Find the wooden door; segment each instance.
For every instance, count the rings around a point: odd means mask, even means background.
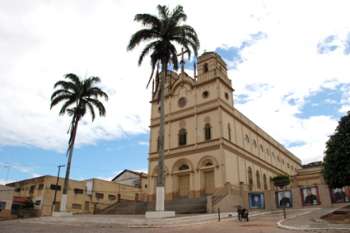
[[[182,176],[178,176],[179,186],[179,196],[182,197],[188,197],[189,193],[189,175],[180,175]]]
[[[204,172],[205,186],[205,194],[211,194],[213,193],[215,188],[214,181],[214,172],[213,170],[211,171]]]

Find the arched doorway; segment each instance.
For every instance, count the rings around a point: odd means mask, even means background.
[[[185,172],[189,170],[189,166],[187,164],[183,164],[178,168],[179,172],[177,176],[178,178],[178,193],[179,197],[188,197],[190,192],[190,176],[188,172]]]
[[[215,167],[216,163],[215,159],[209,156],[208,157],[204,157],[199,163],[200,176],[201,182],[201,195],[210,195],[214,193],[215,189]]]
[[[175,162],[172,170],[173,178],[173,184],[175,197],[186,198],[190,197],[191,193],[191,179],[193,178],[191,175],[193,171],[192,166],[190,161],[186,159],[181,159]]]
[[[212,194],[215,190],[214,177],[214,170],[212,169],[213,170],[205,171],[204,172],[204,191],[206,195]]]

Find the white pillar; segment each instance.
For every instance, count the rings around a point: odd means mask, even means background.
[[[61,198],[60,207],[60,212],[66,212],[67,200],[68,195],[66,194],[62,194]]]
[[[165,190],[163,186],[157,186],[156,189],[156,211],[164,211],[165,194],[164,191]]]
[[[164,210],[165,194],[164,187],[160,186],[159,186],[157,187],[156,188],[156,204],[155,211],[147,211],[145,215],[146,218],[164,218],[175,217],[175,211],[166,211]]]

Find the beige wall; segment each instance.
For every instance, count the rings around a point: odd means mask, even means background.
[[[292,178],[292,183],[287,187],[282,190],[273,186],[269,186],[269,190],[260,190],[255,187],[253,191],[249,191],[247,185],[243,184],[240,188],[230,184],[225,187],[226,190],[225,193],[228,194],[217,203],[213,203],[211,195],[208,199],[208,204],[207,206],[208,212],[217,212],[218,208],[222,211],[235,211],[237,205],[241,205],[246,208],[249,208],[248,197],[249,192],[260,192],[264,193],[265,203],[264,201],[265,209],[277,209],[276,197],[276,193],[284,190],[292,192],[292,200],[293,208],[316,207],[316,208],[320,207],[324,208],[335,207],[339,207],[347,204],[345,203],[339,203],[335,204],[331,202],[330,190],[327,184],[325,184],[321,171],[321,166],[318,167],[306,168],[298,170],[298,174]],[[320,203],[318,205],[308,206],[304,206],[302,200],[301,188],[308,188],[312,187],[316,187],[318,190]]]
[[[204,153],[199,152],[190,154],[192,156],[177,156],[172,158],[166,159],[165,164],[166,169],[167,173],[166,178],[166,184],[165,188],[167,200],[176,197],[178,189],[178,176],[183,173],[178,168],[183,164],[189,165],[189,170],[184,172],[190,174],[190,185],[191,197],[196,197],[200,195],[201,191],[203,191],[203,182],[200,180],[203,179],[203,169],[210,169],[214,170],[214,174],[215,188],[223,187],[224,183],[224,176],[219,168],[223,166],[223,161],[222,154],[220,154],[220,150],[215,150],[207,151]],[[151,188],[148,190],[150,195],[154,198],[157,172],[156,169],[158,163],[157,159],[150,162],[149,185]],[[208,159],[213,162],[213,166],[205,168],[202,162]]]
[[[13,201],[14,188],[5,186],[6,185],[0,185],[0,202],[4,202],[5,204],[5,209],[1,210],[0,213],[0,217],[5,218],[9,217],[11,214],[12,201]]]
[[[54,195],[55,190],[51,189],[51,185],[56,185],[56,177],[50,176],[45,176],[17,182],[9,184],[14,187],[15,191],[14,196],[25,197],[30,197],[34,203],[34,208],[40,210],[40,213],[42,216],[51,215],[51,211]],[[68,192],[67,209],[73,213],[82,212],[84,204],[85,198],[85,194],[76,194],[73,189],[81,189],[85,193],[85,183],[80,181],[70,180]],[[58,185],[59,185],[62,191],[57,191],[56,202],[60,202],[63,187],[64,179],[59,179]],[[82,208],[77,208],[79,204]],[[59,206],[59,203],[56,205]]]
[[[122,173],[118,178],[113,180],[113,182],[117,183],[124,184],[131,186],[135,186],[137,185],[140,178],[140,175],[127,171],[126,171]]]
[[[93,212],[94,208],[102,209],[118,201],[118,198],[125,200],[137,200],[135,199],[141,200],[142,195],[141,189],[136,187],[117,183],[103,180],[99,179],[92,179],[85,182],[93,182],[93,190],[86,198],[86,202],[89,202],[89,208],[90,212]]]
[[[145,200],[145,196],[142,192],[141,188],[115,183],[114,182],[97,179],[91,179],[82,181],[70,180],[69,184],[67,204],[67,211],[74,213],[93,213],[95,208],[104,208],[118,201],[118,193],[121,199],[130,200],[134,200],[138,197],[138,200]],[[36,209],[40,210],[40,214],[43,216],[51,215],[51,210],[54,197],[54,190],[49,187],[56,184],[56,177],[50,176],[44,176],[32,179],[11,183],[9,185],[15,188],[14,196],[29,197],[33,200]],[[58,185],[62,188],[57,193],[56,202],[60,202],[63,187],[64,179],[59,179]],[[90,182],[92,186],[90,192],[87,187]],[[56,211],[59,207],[59,203],[57,203]],[[34,190],[30,188],[34,186]]]
[[[177,180],[180,173],[173,168],[179,163],[185,162],[190,168],[190,197],[195,197],[201,194],[203,182],[198,164],[201,159],[207,156],[212,157],[217,164],[215,168],[215,189],[220,190],[226,182],[238,187],[242,181],[244,185],[248,183],[247,172],[249,166],[253,171],[253,190],[260,191],[264,190],[263,175],[266,175],[268,189],[270,189],[270,178],[278,174],[285,174],[294,175],[301,166],[301,161],[236,109],[233,105],[233,90],[231,82],[228,78],[225,64],[221,58],[214,53],[206,53],[198,58],[198,75],[195,80],[184,73],[179,74],[171,73],[173,79],[172,88],[166,90],[165,109],[166,118],[165,133],[165,163],[168,173],[166,177],[166,191],[168,199],[175,198],[178,190]],[[155,171],[158,156],[157,149],[159,129],[159,104],[155,99],[152,103],[150,134],[149,165],[150,178],[148,182],[148,193],[153,198],[156,184]],[[187,144],[179,147],[179,139],[178,135],[181,128],[185,128],[187,132]],[[206,141],[204,137],[204,127],[208,122],[211,127],[211,139]],[[257,187],[256,171],[260,172],[261,188]],[[179,98],[186,98],[186,105],[182,107],[178,104]],[[206,97],[202,96],[205,91],[210,94]],[[204,72],[204,66],[208,66],[208,72]]]

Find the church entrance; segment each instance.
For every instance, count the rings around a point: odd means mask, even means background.
[[[200,194],[201,196],[205,196],[212,195],[215,191],[215,171],[217,167],[217,163],[216,159],[210,156],[204,156],[200,161],[198,166],[200,171]]]
[[[185,174],[187,175],[179,175],[178,178],[178,183],[179,187],[178,191],[179,197],[187,197],[189,196],[190,180],[189,174]]]
[[[214,170],[209,170],[211,171],[205,171],[204,174],[204,181],[205,179],[204,186],[204,190],[206,195],[212,194],[213,193],[215,188],[214,183]]]

